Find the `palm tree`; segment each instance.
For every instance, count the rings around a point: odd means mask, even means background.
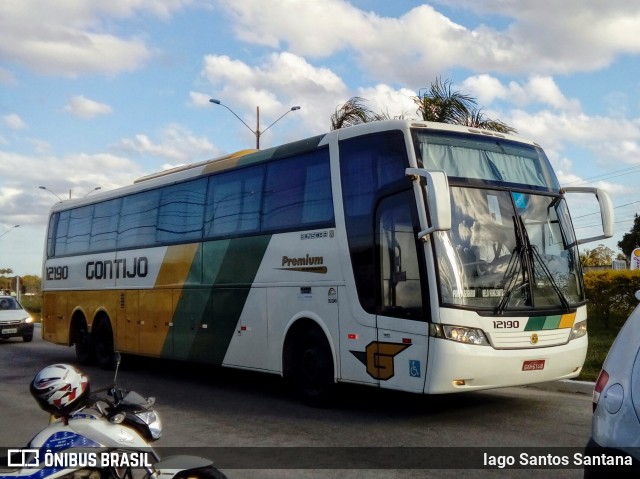
[[[471,96],[452,90],[452,81],[447,79],[443,82],[439,76],[431,85],[429,89],[420,90],[418,96],[412,98],[418,107],[417,113],[421,114],[422,120],[456,124],[505,133],[516,132],[516,129],[499,120],[493,120],[486,117],[481,109],[477,109],[477,101]]]
[[[493,131],[501,133],[517,133],[516,129],[506,124],[500,120],[493,120],[486,117],[482,111],[478,109],[471,110],[464,121],[459,124],[471,127]]]
[[[331,115],[331,130],[333,130],[368,122],[389,119],[388,114],[384,113],[380,114],[373,111],[365,105],[366,100],[360,97],[352,97],[340,107],[336,107],[335,113]]]
[[[442,81],[439,76],[427,89],[421,89],[416,97],[411,97],[418,107],[417,113],[426,121],[431,121],[462,125],[505,133],[516,132],[516,129],[499,120],[488,119],[481,110],[477,108],[477,101],[471,96],[452,90],[452,80]],[[367,100],[360,97],[353,97],[336,109],[335,113],[331,115],[331,126],[332,130],[367,122],[390,119],[388,112],[380,114],[374,112],[364,104]]]
[[[470,112],[476,108],[476,101],[472,96],[451,90],[452,80],[447,80],[443,82],[439,77],[433,82],[432,82],[429,89],[421,89],[416,97],[411,97],[418,107],[417,113],[420,114],[423,120],[428,121],[447,123],[462,124],[465,122]]]

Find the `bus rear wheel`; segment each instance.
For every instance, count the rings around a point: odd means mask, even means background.
[[[327,339],[322,332],[314,328],[302,333],[297,337],[293,357],[293,377],[295,389],[303,402],[314,407],[328,407],[335,401],[335,388],[333,358]]]
[[[101,319],[93,330],[92,339],[93,350],[96,361],[102,369],[113,369],[115,356],[113,334],[109,319]]]
[[[93,357],[93,351],[92,347],[91,336],[86,325],[83,320],[83,323],[76,326],[74,333],[74,337],[73,341],[75,345],[76,358],[81,365],[88,365],[92,363]]]

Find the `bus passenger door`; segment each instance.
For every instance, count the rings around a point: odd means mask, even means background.
[[[428,353],[428,295],[424,287],[424,260],[420,255],[421,247],[418,243],[415,225],[417,224],[413,196],[409,191],[384,198],[378,205],[376,217],[377,230],[376,239],[378,287],[377,350],[373,353],[377,356],[376,367],[381,387],[416,392],[422,392],[424,388]]]

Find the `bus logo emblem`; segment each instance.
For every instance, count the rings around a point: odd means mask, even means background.
[[[530,338],[530,343],[533,345],[537,344],[539,340],[539,338],[537,334],[535,333],[533,333]]]
[[[382,342],[375,341],[368,344],[364,352],[356,351],[350,351],[353,355],[365,365],[368,374],[375,379],[382,380],[388,380],[395,376],[394,359],[396,355],[408,348],[411,344],[406,344]]]

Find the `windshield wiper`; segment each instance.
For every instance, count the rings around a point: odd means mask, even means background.
[[[523,265],[528,264],[527,241],[523,237],[518,224],[518,217],[514,216],[513,218],[516,241],[516,246],[513,251],[505,272],[504,279],[509,278],[508,283],[505,287],[505,291],[495,310],[495,315],[502,315],[505,309],[508,304],[512,294],[518,286],[522,286],[529,285],[527,297],[527,303],[531,301],[530,280],[528,279],[530,268],[528,267],[523,268]],[[518,280],[522,273],[522,281],[519,285]]]
[[[520,286],[528,285],[527,292],[527,299],[526,303],[532,305],[533,291],[536,271],[542,271],[554,291],[560,300],[564,309],[568,312],[571,308],[570,305],[538,251],[537,247],[530,242],[527,230],[521,215],[513,216],[514,224],[514,229],[516,237],[516,246],[512,254],[509,264],[505,273],[505,279],[511,274],[508,285],[506,286],[505,293],[496,308],[496,315],[502,315],[510,299],[513,292],[518,286],[518,279],[522,270],[523,281]],[[539,269],[536,269],[536,265],[539,265]]]

